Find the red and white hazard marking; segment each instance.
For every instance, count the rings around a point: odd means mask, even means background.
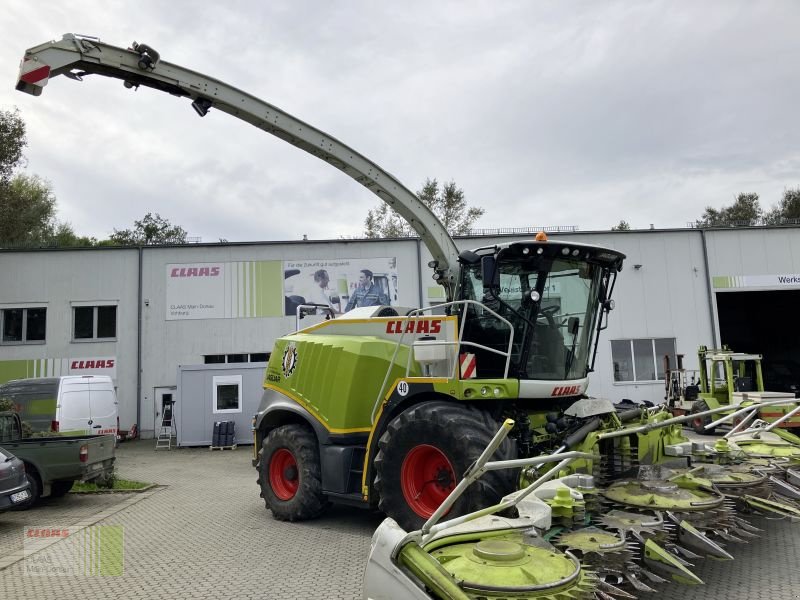
[[[45,65],[38,61],[27,58],[23,58],[20,67],[19,81],[40,87],[47,85],[51,69],[49,65]]]
[[[470,353],[462,353],[460,356],[460,371],[462,379],[476,378],[476,358],[474,354]]]

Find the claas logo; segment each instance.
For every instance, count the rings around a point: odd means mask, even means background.
[[[89,369],[110,369],[114,367],[115,361],[114,359],[98,359],[94,360],[73,360],[70,365],[70,369],[76,370]]]
[[[180,277],[215,277],[220,275],[220,269],[217,265],[213,267],[184,267],[180,268],[176,267],[171,269],[170,276],[171,278]]]
[[[441,332],[442,320],[438,319],[420,320],[415,319],[407,321],[395,320],[387,322],[386,333],[395,334],[409,333],[426,334],[436,334]]]
[[[581,386],[577,385],[570,386],[556,386],[551,393],[552,397],[566,396],[570,396],[578,394],[581,392]]]

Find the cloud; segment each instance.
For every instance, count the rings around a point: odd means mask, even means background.
[[[160,50],[163,59],[213,76],[275,105],[329,133],[381,165],[414,191],[429,177],[457,181],[471,202],[487,209],[478,226],[577,225],[581,230],[606,229],[623,218],[635,226],[680,227],[700,216],[705,205],[722,206],[743,190],[759,192],[765,207],[778,201],[783,188],[800,185],[800,158],[795,149],[800,127],[795,110],[800,84],[794,69],[800,43],[795,33],[800,7],[794,2],[532,2],[345,3],[236,1],[202,7],[183,0],[172,2],[38,2],[34,20],[29,3],[13,0],[4,3],[6,32],[0,43],[0,78],[13,83],[23,50],[75,27],[119,46],[143,41]],[[80,84],[57,77],[39,99],[0,89],[0,108],[19,106],[29,128],[29,170],[53,181],[62,217],[79,233],[102,237],[130,225],[147,211],[158,212],[206,241],[321,238],[357,235],[377,198],[337,170],[256,129],[214,110],[200,120],[184,101],[150,90],[126,91],[119,81],[92,76]]]

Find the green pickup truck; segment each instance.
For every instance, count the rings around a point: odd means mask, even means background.
[[[23,438],[20,417],[13,411],[0,412],[0,447],[4,448],[24,462],[27,476],[30,486],[31,498],[25,506],[33,505],[40,497],[60,497],[68,492],[75,481],[102,481],[112,477],[115,458],[115,446],[116,440],[114,435],[90,436],[59,436]]]

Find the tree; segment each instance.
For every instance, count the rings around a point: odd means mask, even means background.
[[[77,246],[93,245],[97,241],[91,238],[77,236],[68,223],[61,223],[56,218],[56,199],[50,183],[39,176],[15,172],[24,162],[23,148],[27,145],[24,122],[16,110],[12,112],[0,110],[0,245],[5,247],[40,245]]]
[[[0,243],[4,246],[14,246],[49,243],[58,225],[55,218],[56,200],[49,183],[35,175],[16,174],[7,181],[0,183]]]
[[[180,226],[172,225],[169,221],[158,214],[147,213],[141,220],[134,221],[133,229],[115,230],[110,237],[110,242],[117,245],[134,246],[165,244],[181,244],[186,242],[187,232]]]
[[[792,188],[784,189],[783,196],[779,203],[766,213],[765,218],[766,224],[797,223],[800,218],[800,187],[796,188]]]
[[[468,206],[462,189],[458,188],[453,180],[440,187],[437,179],[427,179],[422,189],[416,192],[417,197],[434,212],[451,236],[468,234],[474,222],[485,213],[484,208]],[[369,211],[365,221],[364,235],[368,238],[381,238],[404,237],[414,235],[414,231],[406,221],[395,210],[382,202],[378,207]]]
[[[12,176],[14,170],[23,160],[23,150],[26,145],[25,125],[17,110],[12,112],[0,110],[0,185],[6,184]]]
[[[611,227],[611,231],[629,231],[631,228],[629,223],[624,220],[620,220],[620,222],[616,225]]]
[[[707,205],[704,213],[696,223],[698,227],[743,226],[750,226],[757,225],[763,217],[763,211],[759,202],[759,197],[757,193],[740,193],[732,205],[724,207],[718,210]]]
[[[57,225],[51,239],[54,244],[58,247],[88,247],[101,245],[95,237],[81,236],[76,234],[69,223],[62,222]]]

